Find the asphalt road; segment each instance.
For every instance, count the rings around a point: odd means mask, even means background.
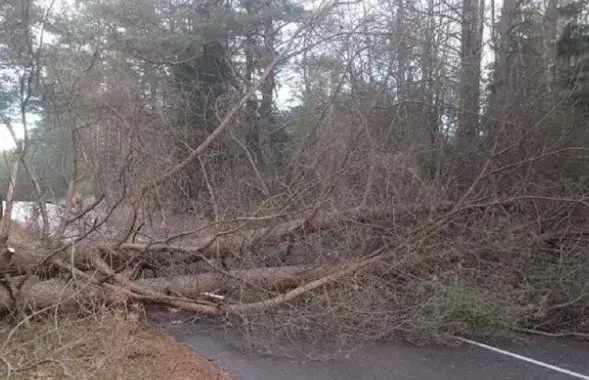
[[[290,355],[290,357],[253,354],[244,354],[226,344],[221,331],[213,329],[210,325],[196,323],[170,324],[170,319],[158,318],[159,325],[165,328],[170,334],[191,347],[197,353],[213,361],[218,367],[231,373],[241,380],[353,380],[460,380],[466,379],[485,380],[566,380],[584,378],[568,375],[483,348],[464,343],[456,347],[418,347],[407,344],[397,343],[377,344],[362,348],[349,356],[325,361],[317,361],[309,360],[301,355]],[[540,337],[531,337],[526,343],[490,342],[484,343],[501,349],[584,375],[589,380],[589,342],[553,340]]]

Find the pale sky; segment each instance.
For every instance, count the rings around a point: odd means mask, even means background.
[[[6,150],[14,149],[16,145],[6,125],[4,124],[0,124],[0,152]],[[24,134],[23,124],[21,122],[13,121],[12,126],[18,138],[23,138]],[[40,118],[35,115],[28,115],[27,124],[29,131],[34,128],[35,124]]]
[[[8,130],[4,124],[0,128],[0,151],[2,151],[14,148],[14,144],[13,139],[8,131]],[[22,134],[22,126],[21,124],[19,128]],[[14,129],[17,129],[16,125]]]

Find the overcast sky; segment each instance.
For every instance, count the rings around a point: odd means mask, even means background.
[[[6,125],[2,124],[0,126],[0,151],[11,149],[15,147],[14,141]],[[24,132],[22,123],[17,122],[13,122],[12,125],[18,138],[22,138]],[[34,122],[30,122],[29,129],[30,129]]]

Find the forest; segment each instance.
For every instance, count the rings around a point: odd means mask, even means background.
[[[319,0],[4,0],[0,6],[0,138],[7,141],[0,164],[0,193],[5,204],[0,225],[0,313],[16,316],[46,310],[82,312],[98,305],[162,305],[238,327],[249,346],[295,337],[327,342],[338,348],[385,339],[404,339],[415,342],[443,341],[452,336],[504,336],[516,332],[554,336],[589,337],[589,4],[581,0]],[[13,204],[25,201],[37,204],[34,222],[24,226],[10,219]]]

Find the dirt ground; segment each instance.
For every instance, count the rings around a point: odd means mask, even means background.
[[[4,322],[0,324],[0,379],[23,380],[75,379],[118,380],[164,380],[229,380],[235,378],[218,370],[209,361],[194,354],[190,348],[168,336],[154,331],[149,328],[141,312],[131,312],[119,310],[105,310],[84,316],[76,315],[58,315],[47,314],[26,322],[22,321],[18,324]]]

